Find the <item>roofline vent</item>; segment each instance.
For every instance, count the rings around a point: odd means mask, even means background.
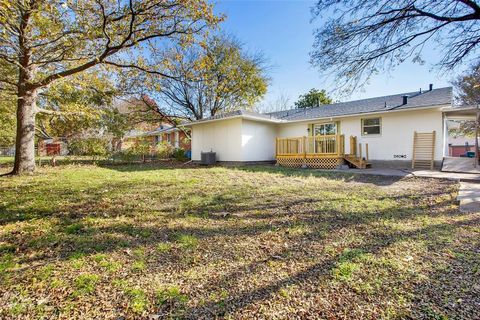
[[[429,84],[429,91],[432,91],[433,89],[433,84]]]
[[[409,96],[408,95],[404,95],[402,96],[403,100],[403,103],[401,104],[405,105],[409,102],[408,101]]]

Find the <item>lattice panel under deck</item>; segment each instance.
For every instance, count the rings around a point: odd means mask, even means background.
[[[290,167],[302,167],[304,162],[303,163],[303,158],[299,157],[298,158],[294,157],[277,157],[277,164],[281,166]]]
[[[343,159],[341,158],[330,157],[326,158],[308,158],[304,159],[301,157],[282,157],[280,155],[277,159],[277,164],[281,166],[290,167],[301,167],[305,164],[306,166],[310,168],[333,169],[337,168],[339,165],[343,164]]]
[[[307,167],[314,168],[330,169],[334,169],[338,167],[342,162],[340,158],[307,158],[305,160]]]

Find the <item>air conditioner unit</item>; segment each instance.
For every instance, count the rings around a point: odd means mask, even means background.
[[[201,164],[206,165],[212,165],[216,163],[216,153],[211,151],[209,152],[201,152]]]

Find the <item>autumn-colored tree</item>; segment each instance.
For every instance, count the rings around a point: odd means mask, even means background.
[[[218,113],[241,109],[252,109],[255,103],[263,97],[267,90],[269,79],[266,73],[266,67],[265,60],[261,54],[248,54],[239,41],[230,36],[222,35],[209,37],[206,43],[185,49],[179,46],[174,47],[171,51],[163,53],[156,58],[163,61],[167,71],[174,77],[150,78],[150,86],[143,88],[147,91],[140,94],[145,104],[145,108],[141,110],[145,115],[148,108],[156,111],[160,121],[172,122],[168,119],[185,119],[191,121],[213,116]],[[143,84],[149,81],[142,78],[135,81]]]
[[[480,105],[480,64],[476,64],[469,70],[456,78],[453,82],[457,93],[455,99],[457,104],[467,106],[476,107]],[[475,135],[476,129],[476,120],[464,120],[462,121],[457,121],[459,126],[454,126],[449,130],[451,134],[471,137]]]
[[[93,68],[128,68],[153,73],[160,77],[172,77],[165,73],[161,65],[151,63],[148,58],[149,54],[171,44],[180,43],[185,46],[195,41],[197,35],[209,26],[216,24],[219,20],[212,12],[211,6],[204,0],[129,0],[123,1],[105,0],[66,1],[62,0],[10,0],[0,2],[0,62],[8,67],[0,72],[0,89],[14,92],[17,102],[16,154],[13,175],[35,170],[34,151],[35,119],[37,114],[45,112],[38,104],[39,94],[56,81],[81,73]]]
[[[107,77],[96,72],[87,71],[70,77],[67,81],[64,79],[57,81],[39,94],[37,104],[43,112],[37,115],[36,128],[36,135],[42,138],[62,137],[67,138],[80,137],[87,133],[105,133],[111,126],[113,109],[112,105],[112,101],[116,93],[114,86]]]
[[[13,145],[15,141],[15,100],[13,95],[10,95],[0,91],[0,147],[5,146],[9,147]]]

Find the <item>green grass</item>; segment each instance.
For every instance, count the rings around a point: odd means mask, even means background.
[[[143,313],[147,308],[148,304],[148,300],[146,296],[145,292],[140,289],[126,289],[125,292],[130,300],[130,306],[131,310],[135,313]]]
[[[81,318],[144,318],[158,314],[166,318],[288,318],[318,315],[323,318],[392,318],[475,318],[479,302],[480,272],[480,213],[460,213],[455,199],[458,185],[447,181],[412,178],[405,179],[279,168],[268,166],[233,168],[218,167],[206,168],[170,163],[166,166],[161,164],[100,166],[72,163],[54,168],[42,167],[32,176],[0,178],[0,318],[77,318],[81,314]],[[107,317],[104,310],[115,310]]]
[[[93,274],[80,274],[74,281],[74,287],[75,289],[73,293],[73,296],[77,296],[90,294],[94,292],[96,287],[96,285],[99,280],[99,275]]]
[[[168,302],[176,301],[184,303],[188,301],[188,297],[186,295],[182,294],[180,288],[176,286],[172,286],[170,287],[163,288],[159,290],[158,290],[156,295],[157,299],[160,304],[164,304]]]
[[[198,240],[195,236],[186,234],[180,234],[176,236],[176,240],[177,242],[180,246],[181,247],[185,249],[195,249],[198,245]]]
[[[160,243],[157,245],[157,249],[160,253],[161,252],[165,253],[170,251],[172,247],[173,246],[169,243]]]
[[[0,166],[5,165],[9,165],[13,164],[14,160],[14,157],[12,157],[0,156]]]

